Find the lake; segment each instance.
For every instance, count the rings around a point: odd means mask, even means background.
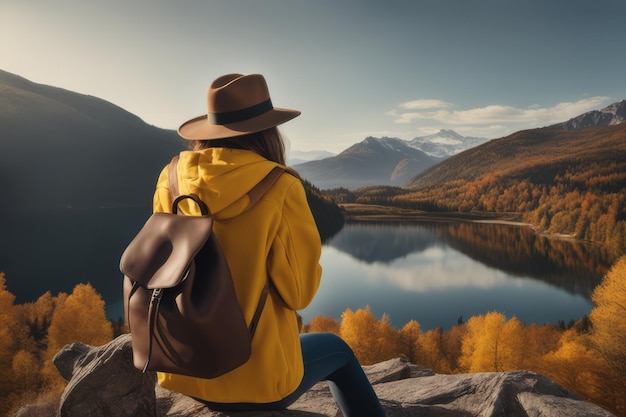
[[[439,326],[446,328],[472,316],[496,310],[510,317],[515,316],[527,324],[576,320],[589,313],[592,307],[591,293],[613,261],[600,247],[566,239],[557,239],[535,234],[528,227],[455,221],[456,222],[349,223],[324,246],[321,261],[324,271],[320,290],[311,305],[301,312],[305,322],[319,314],[339,318],[346,308],[357,309],[369,306],[378,319],[387,312],[393,325],[399,328],[411,319],[417,319],[425,330]],[[106,301],[108,315],[115,320],[122,315],[122,277],[118,270],[119,257],[127,244],[149,215],[146,208],[119,208],[115,209],[69,210],[43,215],[6,214],[1,217],[0,270],[6,273],[8,290],[15,294],[17,303],[33,301],[49,289],[55,296],[59,291],[70,292],[77,283],[90,282]]]
[[[368,306],[378,319],[386,312],[397,329],[412,319],[417,320],[425,331],[439,326],[445,329],[472,316],[493,311],[501,312],[509,318],[515,316],[526,324],[576,320],[589,313],[592,307],[591,294],[612,262],[601,248],[569,239],[557,239],[535,234],[530,228],[509,225],[461,222],[402,223],[355,223],[346,225],[323,249],[322,262],[324,274],[318,295],[311,305],[301,313],[305,323],[320,313],[338,318],[347,307],[354,310]]]

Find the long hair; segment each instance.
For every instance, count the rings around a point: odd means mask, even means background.
[[[190,142],[190,148],[195,151],[209,148],[226,148],[250,150],[271,161],[284,165],[286,164],[285,147],[284,141],[277,127],[272,128],[259,132],[245,135],[228,138],[211,140],[199,140]]]

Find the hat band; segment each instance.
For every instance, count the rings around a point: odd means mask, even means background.
[[[270,98],[267,100],[253,106],[238,110],[228,112],[214,113],[208,113],[208,117],[212,117],[215,125],[225,125],[240,122],[255,117],[272,110],[273,106]]]

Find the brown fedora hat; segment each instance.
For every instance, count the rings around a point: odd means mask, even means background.
[[[228,74],[218,78],[210,85],[207,95],[207,113],[183,123],[178,130],[180,136],[188,140],[206,140],[226,138],[258,132],[282,124],[300,115],[300,111],[273,107],[266,82],[263,76],[259,74],[244,75],[238,74]]]

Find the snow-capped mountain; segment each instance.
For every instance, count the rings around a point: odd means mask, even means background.
[[[445,158],[456,154],[489,141],[489,138],[477,137],[466,137],[459,134],[452,130],[441,129],[438,133],[430,135],[415,138],[409,141],[408,145],[422,151],[431,156],[441,158]]]
[[[622,123],[626,118],[626,100],[622,100],[622,101],[614,103],[600,110],[595,110],[582,114],[565,122],[549,126],[553,128],[569,130],[576,130],[591,127],[614,125]]]
[[[396,138],[382,137],[384,138],[367,137],[362,141],[353,145],[336,156],[315,161],[311,161],[295,166],[300,175],[321,189],[344,187],[352,189],[369,185],[402,185],[418,173],[440,161],[440,160],[408,145],[406,141]]]

